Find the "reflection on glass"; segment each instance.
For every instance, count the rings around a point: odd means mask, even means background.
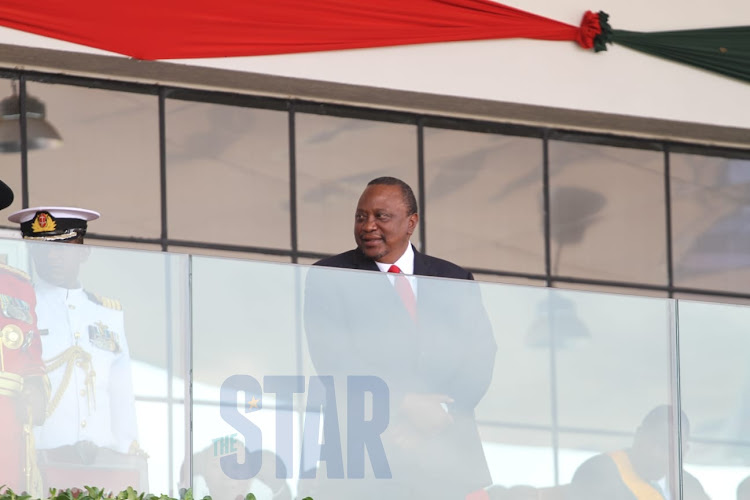
[[[139,464],[142,468],[144,463],[148,465],[148,471],[139,470],[136,478],[132,473],[128,480],[133,481],[138,481],[138,491],[165,492],[172,494],[174,490],[169,489],[169,470],[170,454],[175,454],[170,448],[170,432],[172,432],[168,416],[169,404],[164,401],[144,401],[136,398],[135,408],[138,424],[138,434],[147,455],[144,460],[139,460]],[[102,475],[99,470],[108,464],[103,457],[97,457],[96,461],[83,467],[84,473],[89,477],[87,485],[100,479]],[[146,374],[140,371],[134,365],[133,378],[137,384],[145,378]],[[96,483],[98,487],[109,487],[116,486],[106,483],[100,484]],[[184,437],[173,433],[172,437],[184,440]],[[133,468],[126,465],[123,469],[128,472]],[[143,485],[143,480],[146,475],[148,482]],[[152,369],[150,373],[153,377],[155,370]],[[158,375],[154,380],[159,381]],[[122,490],[112,489],[117,492]]]
[[[689,500],[709,500],[699,481],[687,471],[683,471],[681,487],[678,484],[679,480],[674,472],[673,459],[675,455],[671,437],[677,433],[673,423],[675,419],[675,411],[670,405],[660,405],[651,410],[643,419],[635,430],[632,441],[627,448],[612,450],[593,456],[584,462],[577,468],[567,489],[569,497],[578,500],[598,500],[604,498],[677,498],[681,488],[682,494],[681,498]],[[681,416],[682,443],[683,451],[687,449],[690,427],[687,415],[683,412]]]
[[[530,428],[524,429],[520,421],[511,426],[496,422],[492,424],[480,424],[480,434],[492,477],[493,486],[486,488],[492,492],[505,492],[515,487],[545,488],[555,484],[554,471],[554,449],[552,445],[552,434],[547,426],[537,429]],[[525,408],[516,402],[515,406],[517,410],[526,410],[530,416],[534,416],[532,404]],[[494,418],[502,417],[502,413],[497,413]],[[544,415],[549,422],[549,412]],[[529,391],[529,396],[533,396],[533,391]]]
[[[322,384],[319,403],[325,405],[323,429],[327,444],[319,450],[321,458],[330,457],[316,473],[313,497],[352,498],[375,490],[387,498],[461,498],[490,484],[491,479],[474,416],[474,409],[485,394],[492,378],[496,348],[493,331],[482,302],[479,286],[476,282],[416,278],[417,309],[415,318],[410,314],[385,273],[361,273],[323,268],[311,268],[306,279],[304,319],[306,336],[311,358]],[[373,470],[363,467],[365,445]],[[330,437],[338,435],[341,445],[328,446]],[[308,405],[314,391],[311,383]],[[364,423],[365,414],[372,415]]]
[[[481,290],[483,302],[491,323],[498,349],[496,355],[494,374],[487,392],[476,408],[476,416],[480,423],[511,429],[516,429],[530,426],[545,430],[533,436],[518,434],[525,437],[522,442],[508,430],[504,435],[504,440],[496,444],[540,446],[548,446],[551,440],[550,430],[552,422],[550,400],[551,390],[550,378],[551,374],[548,351],[530,348],[527,340],[528,332],[537,319],[548,292],[541,288],[487,284],[481,284]],[[499,471],[491,469],[494,478]]]
[[[659,290],[644,290],[637,287],[623,287],[603,285],[595,285],[557,281],[553,281],[553,286],[558,289],[563,289],[587,291],[600,293],[611,294],[628,295],[642,297],[653,297],[666,298],[670,296],[667,291]]]
[[[285,255],[263,254],[259,253],[243,252],[196,248],[173,245],[169,245],[169,251],[175,253],[180,253],[189,254],[197,256],[204,256],[223,257],[259,261],[287,263],[291,263],[291,257]]]
[[[301,306],[297,301],[302,280],[299,268],[287,265],[200,256],[192,258],[193,310],[193,438],[193,484],[197,492],[209,493],[215,498],[231,498],[251,491],[259,498],[272,498],[262,492],[274,491],[282,498],[296,492],[299,462],[299,439],[300,411],[297,403],[301,394],[274,392],[273,379],[303,377],[298,364],[301,333],[298,310]],[[223,469],[222,457],[238,453],[238,462],[259,465],[252,475],[243,475],[241,467]],[[235,419],[248,422],[258,432],[257,439],[249,440],[242,433],[248,429]],[[256,381],[257,390],[242,392],[246,380]],[[227,417],[225,412],[230,412],[236,418]],[[233,397],[223,397],[227,390]],[[190,478],[185,476],[182,481],[189,482]]]
[[[142,488],[146,485],[146,467],[144,455],[139,453],[137,424],[135,412],[130,357],[122,308],[116,300],[98,295],[83,288],[80,281],[80,270],[88,255],[90,248],[72,244],[50,243],[30,246],[30,251],[37,278],[35,282],[37,321],[50,384],[51,396],[44,424],[35,430],[35,440],[44,482],[50,487],[64,489],[79,484],[72,476],[75,466],[96,462],[110,464],[100,469],[99,484],[116,491],[120,490],[133,480]],[[142,458],[137,466],[145,475],[131,471],[124,475],[118,472],[119,465],[132,462],[135,467],[138,458]]]
[[[50,118],[66,141],[58,149],[29,151],[29,176],[30,205],[63,206],[86,206],[101,212],[108,223],[97,226],[96,232],[113,235],[155,237],[160,235],[160,219],[154,215],[160,213],[159,187],[158,104],[155,96],[35,82],[27,82],[28,92],[44,101]],[[124,204],[123,199],[138,201]]]
[[[416,126],[297,113],[296,118],[297,178],[299,245],[301,250],[332,253],[339,253],[343,248],[353,248],[351,229],[358,198],[367,182],[380,176],[396,176],[412,186],[417,186],[417,159]],[[417,233],[411,242],[419,246]]]
[[[737,500],[750,500],[750,469],[745,471],[746,476],[741,480],[736,489],[736,496]]]
[[[671,379],[670,364],[670,339],[672,324],[670,301],[662,299],[568,291],[555,291],[547,300],[547,312],[554,321],[550,326],[550,332],[557,334],[560,327],[571,324],[588,332],[589,336],[584,339],[579,332],[574,337],[578,342],[560,346],[555,357],[557,412],[559,426],[566,428],[603,429],[631,433],[636,424],[651,408],[670,400]],[[559,303],[555,299],[555,294],[561,294],[569,307],[559,314]]]
[[[250,375],[260,380],[266,375],[277,374],[292,375],[297,372],[295,348],[296,328],[295,289],[300,279],[297,268],[285,265],[241,260],[203,257],[192,257],[193,309],[193,372],[194,381],[209,384],[217,389],[215,395],[218,399],[218,389],[227,377],[229,373]]]
[[[10,153],[0,153],[0,171],[2,171],[2,175],[0,179],[12,189],[15,195],[14,201],[4,213],[9,214],[21,209],[22,208],[21,171],[21,157],[20,153],[8,152]],[[20,122],[16,120],[9,121],[0,123],[4,130],[0,131],[0,143],[4,140],[7,134],[13,137],[20,134]],[[0,97],[11,92],[11,80],[0,78]],[[1,225],[8,224],[4,216],[0,220]],[[9,128],[15,128],[16,130],[5,132]]]
[[[625,483],[676,499],[678,484],[677,446],[680,442],[685,462],[682,484],[685,499],[733,498],[750,471],[748,418],[750,377],[747,366],[749,307],[680,301],[678,323],[671,300],[415,277],[418,315],[415,323],[384,274],[194,256],[190,275],[187,256],[96,247],[5,240],[12,254],[33,259],[32,281],[16,268],[0,268],[0,329],[3,333],[0,389],[10,390],[16,372],[34,397],[34,370],[54,356],[48,340],[67,341],[83,362],[47,367],[52,384],[51,419],[63,408],[73,408],[51,434],[38,425],[39,464],[43,473],[54,463],[78,467],[64,478],[68,483],[123,487],[103,474],[115,458],[130,464],[118,481],[159,493],[192,484],[198,492],[230,496],[250,490],[260,498],[337,497],[362,492],[362,496],[425,498],[465,498],[467,493],[565,499],[616,498]],[[119,451],[113,422],[133,412],[115,400],[126,396],[134,410],[139,444],[149,458]],[[670,351],[675,325],[679,325],[682,441],[678,439],[676,414],[665,403],[675,398],[675,352]],[[117,377],[111,367],[126,344],[130,355],[131,396],[112,388]],[[12,465],[20,475],[23,463],[0,456],[0,481],[24,488],[26,477],[10,478]],[[62,289],[57,317],[34,306],[49,303],[47,289]],[[94,408],[90,408],[87,361],[96,366]],[[574,343],[557,342],[573,327],[589,332]],[[55,393],[66,384],[79,392],[55,404]],[[193,324],[193,365],[183,342]],[[17,414],[2,391],[3,419]],[[10,425],[0,428],[0,443],[11,447]],[[528,335],[541,329],[548,342],[528,342]],[[192,367],[192,400],[182,399]],[[26,355],[21,375],[10,362]],[[33,404],[28,404],[26,417],[41,419]],[[377,478],[386,464],[391,478]],[[47,273],[53,263],[67,272]],[[70,366],[69,382],[59,376]]]
[[[750,319],[750,307],[679,300],[679,311],[681,390],[683,406],[689,413],[693,427],[690,452],[686,457],[686,466],[707,485],[706,489],[712,498],[733,498],[738,484],[750,474],[750,372],[747,361],[747,354],[750,350],[750,338],[747,334],[747,326]]]
[[[578,317],[575,302],[559,293],[551,293],[548,299],[538,304],[538,313],[525,337],[526,345],[532,348],[568,349],[573,348],[577,345],[591,341],[591,334],[585,323]]]
[[[39,496],[44,491],[38,471],[27,467],[35,458],[32,434],[30,428],[43,422],[45,417],[47,396],[44,364],[42,358],[42,348],[37,328],[35,291],[27,274],[15,267],[1,265],[0,271],[0,304],[2,311],[0,318],[0,432],[0,481],[17,492],[26,491]],[[23,245],[16,243],[15,248]]]
[[[283,112],[177,100],[166,100],[168,203],[168,233],[170,238],[240,245],[288,248],[290,244],[288,115]]]
[[[98,239],[89,233],[86,237],[86,244],[90,246],[113,247],[113,248],[128,249],[142,250],[161,251],[161,244],[144,243],[129,241],[117,241]]]
[[[660,284],[667,284],[663,163],[663,153],[631,149],[555,141],[551,141],[549,146],[550,164],[550,211],[552,246],[552,273],[557,275],[619,281]]]
[[[61,146],[63,141],[59,133],[46,118],[46,106],[42,101],[26,93],[24,104],[24,108],[26,135],[24,145],[22,143],[20,124],[22,104],[20,98],[18,87],[18,82],[14,80],[12,84],[12,94],[0,101],[0,153],[16,153],[21,152],[23,145],[29,150],[57,148]]]
[[[544,252],[542,214],[542,141],[536,139],[428,128],[424,130],[425,152],[425,184],[427,228],[427,242],[430,254],[470,267],[542,274],[544,270]]]
[[[248,493],[253,493],[258,500],[291,500],[293,496],[292,488],[287,480],[287,466],[277,454],[267,449],[252,451],[231,440],[231,433],[230,440],[225,441],[223,437],[214,438],[211,443],[193,454],[192,461],[193,472],[192,485],[194,498],[202,498],[207,495],[218,499],[222,498],[231,499],[245,498]],[[245,463],[262,463],[257,473],[253,477],[239,478],[243,474],[241,465]],[[232,452],[236,452],[238,457],[237,464],[234,468],[222,467],[221,458]],[[181,487],[187,488],[191,484],[187,475],[187,468],[184,463],[181,471],[182,481]]]
[[[22,483],[7,480],[11,474],[4,466],[0,479],[23,490],[32,491],[93,485],[116,491],[132,486],[142,491],[149,491],[149,476],[156,474],[155,485],[167,487],[162,458],[171,454],[166,437],[171,426],[166,416],[171,404],[167,381],[172,353],[184,352],[179,329],[184,327],[185,296],[178,292],[171,298],[172,287],[178,284],[184,289],[186,270],[186,259],[157,253],[137,252],[59,243],[16,241],[16,253],[28,255],[32,264],[32,280],[20,270],[8,267],[1,270],[23,281],[1,291],[2,316],[27,323],[24,328],[2,330],[2,350],[11,349],[14,355],[31,355],[40,351],[49,385],[36,384],[33,377],[41,359],[26,361],[24,393],[29,402],[28,416],[34,422],[33,437],[18,433],[23,449],[10,457],[28,472]],[[9,357],[3,352],[0,379],[4,379]],[[4,427],[0,439],[6,446],[8,436]],[[156,399],[159,403],[142,403],[142,397]],[[31,290],[32,295],[24,296],[23,290]],[[29,462],[23,462],[24,449]]]
[[[674,263],[674,280],[676,286],[742,292],[750,292],[750,266],[750,171],[750,160],[742,160],[679,154],[671,154],[671,172]]]

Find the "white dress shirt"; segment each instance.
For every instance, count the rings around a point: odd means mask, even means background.
[[[414,269],[414,251],[411,243],[409,243],[406,250],[398,260],[392,264],[387,263],[375,262],[380,271],[387,273],[389,268],[393,265],[396,265],[406,277],[408,280],[414,293],[415,299],[417,296],[417,280],[413,277]],[[388,277],[393,285],[395,282],[395,277],[391,273]]]

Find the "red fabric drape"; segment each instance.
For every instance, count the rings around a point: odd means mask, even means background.
[[[591,30],[597,30],[596,15],[588,13],[581,28],[539,16],[486,0],[152,0],[1,0],[0,5],[0,25],[41,35],[98,48],[142,59],[163,59],[258,55],[346,49],[450,41],[522,37],[539,39],[576,41],[584,47],[590,48]]]

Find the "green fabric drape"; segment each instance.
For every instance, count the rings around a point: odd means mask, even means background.
[[[646,33],[621,30],[612,30],[611,37],[607,41],[662,58],[687,64],[748,82],[750,82],[750,26],[701,29]]]

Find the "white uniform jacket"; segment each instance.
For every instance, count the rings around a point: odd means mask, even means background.
[[[49,449],[86,441],[127,454],[132,443],[137,440],[137,432],[130,358],[124,330],[124,315],[117,302],[99,298],[81,289],[68,289],[55,286],[41,280],[36,283],[38,326],[42,342],[42,356],[46,363],[51,386],[51,398],[45,423],[35,429],[36,449]]]

